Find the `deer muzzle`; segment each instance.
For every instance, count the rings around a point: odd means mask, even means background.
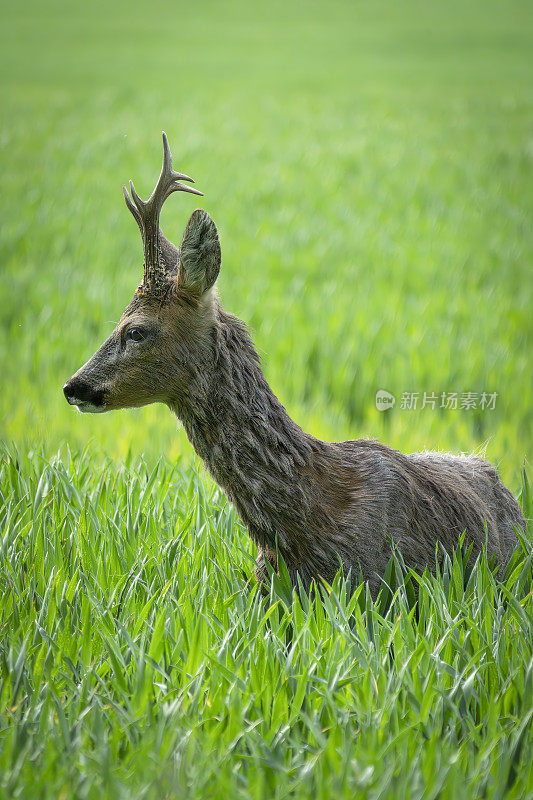
[[[63,391],[66,399],[69,404],[75,406],[81,413],[100,413],[106,410],[105,395],[104,390],[95,388],[81,378],[74,376],[64,384]]]

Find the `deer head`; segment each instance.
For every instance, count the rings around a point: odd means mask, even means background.
[[[137,222],[142,237],[144,256],[144,276],[112,334],[63,387],[66,400],[80,411],[96,413],[114,409],[146,405],[153,402],[173,403],[186,389],[191,375],[208,357],[213,330],[214,294],[212,290],[220,269],[221,255],[216,225],[204,210],[195,210],[187,223],[179,250],[159,230],[159,218],[162,205],[173,192],[182,191],[203,195],[181,181],[194,182],[189,176],[173,171],[170,151],[166,135],[163,131],[163,165],[159,179],[149,199],[142,201],[130,180],[130,193],[123,187],[126,204]]]

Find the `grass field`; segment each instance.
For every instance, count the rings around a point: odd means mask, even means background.
[[[533,586],[531,532],[498,580],[484,561],[466,574],[459,556],[443,576],[422,578],[417,610],[408,584],[374,605],[360,587],[350,599],[340,581],[323,602],[292,598],[282,575],[265,598],[248,581],[255,552],[234,512],[203,471],[175,420],[163,406],[93,417],[74,414],[62,397],[61,386],[111,330],[141,277],[140,237],[121,197],[121,184],[132,177],[141,196],[150,192],[161,162],[160,130],[167,130],[177,168],[193,175],[219,228],[224,258],[218,289],[224,306],[251,323],[268,380],[302,427],[327,440],[371,436],[407,452],[423,448],[486,452],[531,515],[527,486],[533,447],[533,278],[533,89],[532,85],[533,13],[529,2],[375,3],[196,3],[31,3],[2,5],[0,180],[0,266],[4,289],[0,312],[0,438],[6,443],[0,455],[0,797],[226,797],[533,798]],[[196,200],[180,194],[166,204],[162,227],[177,241]],[[440,393],[496,393],[495,409],[440,409]],[[396,395],[396,406],[386,413],[376,410],[375,395],[382,388]],[[400,408],[404,392],[420,393],[417,410]],[[424,391],[438,395],[437,408],[419,408]]]

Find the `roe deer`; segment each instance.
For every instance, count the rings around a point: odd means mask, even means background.
[[[436,546],[449,552],[457,545],[463,531],[475,554],[486,544],[488,553],[504,564],[518,540],[514,529],[526,525],[516,500],[499,479],[496,468],[479,458],[429,452],[405,455],[375,441],[361,439],[339,443],[324,442],[303,431],[290,417],[268,385],[246,326],[220,306],[214,286],[222,260],[216,225],[204,210],[195,210],[187,224],[179,250],[159,230],[160,207],[173,191],[200,192],[180,182],[193,180],[173,170],[167,138],[163,132],[164,159],[160,177],[150,198],[143,202],[130,182],[131,196],[123,186],[125,200],[141,231],[144,253],[144,277],[113,333],[64,386],[66,400],[83,412],[99,412],[160,402],[167,404],[182,422],[191,443],[237,510],[258,548],[257,578],[267,576],[266,560],[276,569],[276,550],[282,554],[294,583],[333,578],[341,563],[344,571],[363,576],[375,596],[391,554],[391,543],[397,546],[408,568],[434,567]]]

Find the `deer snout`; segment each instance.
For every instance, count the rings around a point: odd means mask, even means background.
[[[93,386],[84,379],[74,376],[63,385],[63,391],[68,404],[76,406],[81,412],[97,413],[105,410],[104,391]]]

